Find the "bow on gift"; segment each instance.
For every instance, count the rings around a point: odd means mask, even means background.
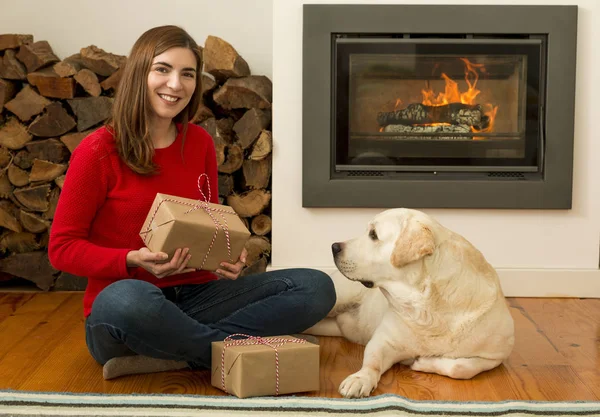
[[[227,392],[225,384],[225,352],[228,347],[234,346],[257,345],[264,345],[272,348],[275,352],[275,365],[276,387],[276,391],[275,395],[279,395],[279,355],[278,348],[288,343],[306,343],[306,341],[302,339],[294,339],[271,337],[259,337],[242,334],[233,334],[224,339],[224,343],[221,360],[221,382],[223,391]],[[244,337],[246,339],[233,339],[236,336]]]
[[[208,175],[204,173],[198,177],[197,185],[203,200],[199,200],[198,203],[192,203],[176,200],[178,199],[167,198],[163,199],[157,206],[148,223],[147,229],[140,233],[146,236],[152,229],[152,223],[161,205],[166,202],[171,202],[192,207],[183,214],[188,214],[196,210],[201,209],[205,211],[211,218],[215,226],[215,231],[208,249],[202,263],[198,269],[202,269],[214,245],[220,229],[222,229],[225,235],[227,248],[230,262],[234,262],[231,256],[231,248],[229,230],[226,218],[224,214],[230,214],[237,215],[235,211],[226,210],[218,207],[211,207],[209,203],[211,198],[211,192]],[[208,199],[202,189],[201,181],[204,177],[208,191]],[[223,221],[221,222],[218,217]]]

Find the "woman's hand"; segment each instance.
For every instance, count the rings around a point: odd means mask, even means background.
[[[245,264],[247,256],[247,250],[244,248],[240,256],[238,261],[234,264],[223,262],[219,265],[222,267],[214,272],[221,278],[235,280],[238,278]]]
[[[186,267],[191,255],[188,254],[189,248],[177,249],[171,260],[167,262],[168,254],[161,252],[151,252],[148,248],[144,247],[135,251],[130,251],[127,255],[127,267],[141,267],[158,278],[163,278],[167,276],[185,273],[194,271],[196,269]]]

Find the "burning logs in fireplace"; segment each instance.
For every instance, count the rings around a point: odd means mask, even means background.
[[[49,44],[44,41],[33,43],[33,35],[0,35],[0,282],[9,282],[21,278],[32,282],[42,289],[78,290],[85,287],[85,279],[57,271],[50,265],[47,255],[48,235],[67,169],[70,155],[83,138],[103,124],[110,115],[112,101],[126,57],[110,54],[93,45],[82,49],[79,53],[62,60],[55,56]],[[204,46],[203,103],[192,122],[203,126],[212,136],[217,150],[220,202],[231,206],[241,217],[253,234],[247,245],[249,254],[243,274],[265,270],[271,251],[270,237],[271,118],[272,84],[268,77],[251,75],[248,65],[232,46],[224,40],[209,35]]]
[[[418,103],[414,103],[405,108],[391,112],[382,112],[378,113],[377,118],[378,124],[383,127],[383,131],[387,132],[408,133],[470,133],[473,127],[477,130],[482,130],[488,127],[489,123],[489,117],[484,112],[480,105],[473,105],[458,103],[451,103],[446,105],[434,106],[426,105]],[[441,139],[448,138],[452,138],[442,136]]]

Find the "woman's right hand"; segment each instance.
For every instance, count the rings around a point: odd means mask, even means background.
[[[127,257],[127,267],[141,267],[158,278],[163,278],[167,276],[185,273],[194,271],[194,268],[186,268],[188,262],[191,257],[188,248],[181,249],[177,249],[171,260],[167,262],[168,256],[165,252],[151,252],[148,248],[144,247],[140,249],[128,252]]]

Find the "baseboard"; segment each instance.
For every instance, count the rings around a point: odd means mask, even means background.
[[[504,269],[497,269],[504,294],[508,297],[565,297],[588,298],[600,298],[600,270],[582,269]],[[337,269],[330,267],[316,268],[331,275]],[[268,266],[268,270],[278,270],[285,268]]]

